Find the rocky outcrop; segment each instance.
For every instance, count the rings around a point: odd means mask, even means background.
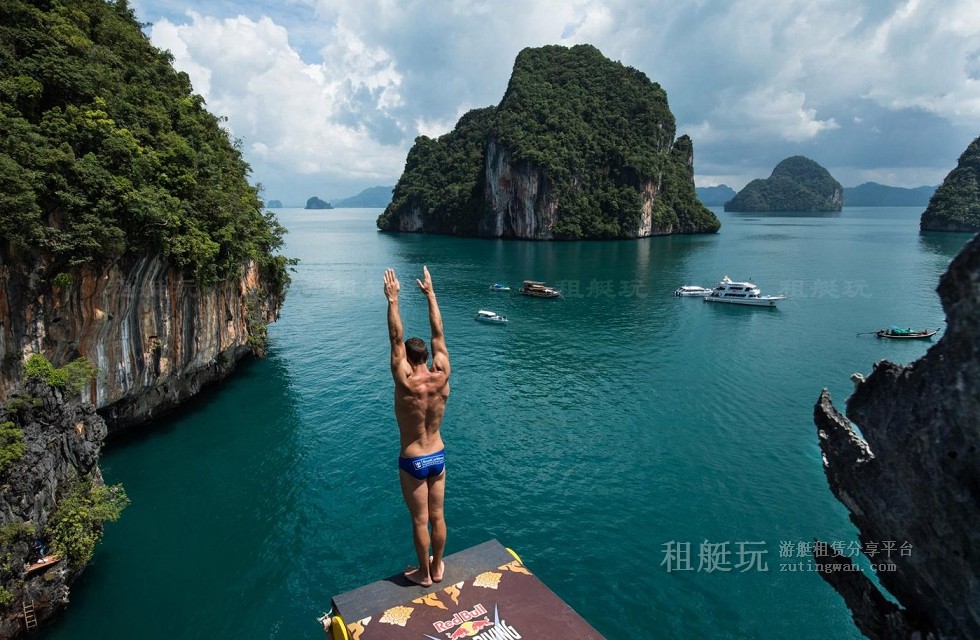
[[[42,624],[68,604],[69,586],[83,569],[71,566],[63,559],[43,568],[28,570],[28,566],[39,559],[34,543],[41,536],[63,493],[82,477],[101,485],[102,480],[98,465],[100,448],[107,431],[105,423],[90,404],[67,398],[60,391],[41,382],[29,382],[23,390],[24,395],[4,407],[0,407],[0,422],[12,421],[22,432],[26,449],[23,456],[0,474],[0,529],[3,533],[4,562],[0,572],[0,583],[10,599],[10,604],[0,608],[0,638],[14,638],[25,634],[24,603],[32,603],[37,621]]]
[[[980,231],[980,137],[977,137],[959,157],[957,165],[947,176],[930,199],[927,207],[920,218],[920,231],[966,232],[973,233]]]
[[[876,363],[872,374],[858,384],[847,402],[846,417],[835,409],[825,389],[814,410],[825,471],[832,491],[847,508],[865,549],[874,544],[880,552],[871,562],[883,562],[882,544],[888,540],[907,549],[889,554],[895,570],[877,572],[878,581],[898,600],[899,607],[885,599],[862,573],[826,570],[841,558],[828,557],[819,560],[826,569],[820,574],[844,597],[859,628],[870,638],[980,638],[980,368],[980,238],[974,238],[950,265],[937,288],[947,315],[946,335],[919,360],[905,367],[886,361]]]
[[[240,359],[264,349],[266,325],[277,318],[282,294],[270,292],[254,261],[242,266],[239,276],[203,288],[157,255],[141,258],[126,266],[118,264],[103,268],[81,267],[56,284],[46,281],[44,263],[0,264],[0,347],[4,365],[0,379],[0,401],[18,390],[19,364],[32,353],[42,353],[57,366],[82,356],[98,367],[99,375],[81,395],[100,409],[113,430],[152,419],[198,392],[203,386],[228,374]]]

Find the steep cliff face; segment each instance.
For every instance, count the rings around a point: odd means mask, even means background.
[[[974,238],[951,264],[938,289],[947,317],[947,331],[923,358],[905,367],[884,361],[875,364],[873,373],[858,385],[848,401],[846,417],[835,409],[825,389],[813,411],[830,489],[849,510],[864,547],[890,541],[908,548],[889,555],[897,569],[877,572],[879,581],[899,601],[900,607],[885,599],[864,574],[845,571],[827,571],[820,574],[844,597],[859,628],[870,638],[980,638],[980,433],[980,238]],[[823,560],[824,566],[851,561],[834,555]],[[871,562],[884,562],[882,553]]]
[[[556,219],[557,205],[549,183],[542,169],[528,162],[517,162],[508,149],[492,138],[487,145],[486,158],[486,209],[479,223],[479,235],[544,240],[552,239],[552,228]]]
[[[63,558],[45,567],[29,567],[40,558],[34,547],[56,509],[58,500],[81,479],[101,486],[102,478],[97,465],[102,442],[106,435],[106,425],[90,404],[67,398],[58,390],[40,382],[31,382],[26,385],[17,411],[0,406],[0,423],[10,420],[22,431],[26,448],[22,457],[2,473],[0,488],[0,526],[4,539],[4,561],[0,573],[0,583],[11,599],[11,604],[0,608],[0,638],[13,638],[25,635],[24,603],[32,603],[37,621],[42,623],[67,605],[70,585],[83,569],[72,565]]]
[[[0,350],[3,354],[0,400],[19,389],[19,365],[30,353],[42,353],[57,366],[81,356],[97,366],[100,373],[81,396],[99,408],[114,429],[149,420],[198,392],[203,385],[227,375],[242,357],[263,349],[266,325],[276,319],[281,300],[268,289],[255,262],[244,264],[239,276],[204,288],[170,265],[160,256],[145,256],[126,266],[114,265],[104,268],[82,267],[72,273],[71,281],[53,285],[44,280],[44,263],[0,264]]]

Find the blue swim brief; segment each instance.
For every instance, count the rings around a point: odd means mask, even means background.
[[[411,458],[399,457],[398,462],[399,468],[405,471],[418,480],[424,480],[431,477],[436,477],[443,473],[445,469],[445,455],[444,449],[434,453]]]

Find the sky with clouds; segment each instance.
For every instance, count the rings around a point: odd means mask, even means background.
[[[370,186],[395,184],[416,136],[446,134],[464,112],[501,101],[517,53],[526,46],[593,44],[609,58],[640,70],[664,87],[679,130],[693,138],[697,186],[727,184],[738,190],[754,178],[765,178],[782,158],[802,154],[822,164],[846,187],[869,181],[904,187],[939,184],[980,130],[980,11],[975,0],[287,0],[260,2],[256,0],[129,0],[154,45],[172,51],[176,67],[186,72],[212,112],[227,118],[226,127],[240,141],[265,198],[300,206],[313,194],[329,201],[350,196]]]

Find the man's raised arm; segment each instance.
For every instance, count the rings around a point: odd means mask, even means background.
[[[403,336],[403,329],[398,304],[398,295],[400,286],[393,269],[389,268],[384,275],[384,290],[387,301],[387,320],[391,350],[391,368],[393,377],[404,364],[407,364],[406,353]]]
[[[415,280],[427,299],[431,334],[431,343],[433,354],[433,369],[445,371],[448,377],[450,370],[449,357],[443,330],[443,323],[433,287],[431,276],[426,266],[423,266],[423,280]]]

